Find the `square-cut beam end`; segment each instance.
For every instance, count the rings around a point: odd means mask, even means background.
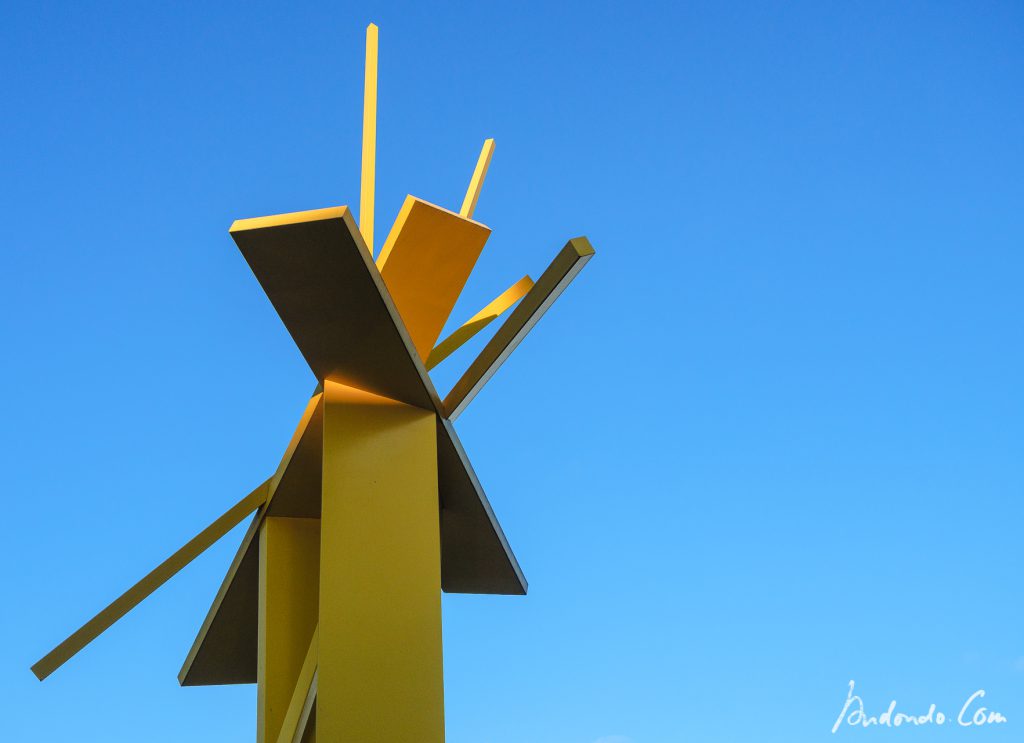
[[[569,243],[573,248],[578,256],[582,257],[594,255],[596,252],[589,240],[584,236],[570,239]]]

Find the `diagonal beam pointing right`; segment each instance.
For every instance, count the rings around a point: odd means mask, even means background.
[[[477,357],[448,394],[443,403],[446,414],[450,420],[455,420],[465,409],[471,401],[579,272],[595,252],[586,237],[578,237],[568,242]]]

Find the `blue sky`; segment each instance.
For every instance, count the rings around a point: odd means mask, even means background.
[[[0,12],[0,208],[3,212],[0,393],[6,527],[0,545],[0,689],[8,741],[250,741],[255,733],[255,687],[179,688],[175,677],[241,534],[233,532],[42,685],[28,666],[273,471],[314,380],[226,232],[231,220],[357,201],[363,32],[370,20],[381,26],[377,223],[383,236],[407,193],[457,208],[485,136],[498,144],[476,216],[495,232],[452,321],[466,318],[526,271],[536,276],[568,238],[586,233],[599,254],[457,423],[461,436],[530,582],[529,597],[445,596],[444,609],[448,743],[620,743],[866,740],[1020,740],[1024,723],[1024,585],[1021,580],[1024,454],[1024,6],[1014,3],[460,4],[5,4]],[[977,688],[1010,722],[983,729],[831,730],[852,679],[875,715],[897,698],[900,710],[922,715],[931,702],[952,716]],[[435,377],[443,391],[480,348],[480,340],[451,358]]]

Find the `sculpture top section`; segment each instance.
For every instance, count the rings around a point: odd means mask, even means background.
[[[367,32],[359,225],[346,206],[237,220],[229,232],[319,383],[275,473],[233,507],[31,667],[41,681],[254,511],[255,515],[180,674],[183,685],[256,681],[260,535],[267,518],[321,519],[330,460],[324,423],[331,390],[355,390],[428,412],[436,419],[436,430],[423,445],[433,463],[424,495],[432,511],[423,526],[438,542],[431,564],[440,568],[438,588],[447,592],[526,594],[526,581],[451,423],[456,419],[595,252],[585,237],[570,239],[536,282],[525,275],[440,342],[440,336],[492,230],[472,218],[494,152],[494,140],[485,141],[459,213],[408,195],[377,257],[373,256],[378,32],[372,23]],[[506,319],[442,401],[428,372],[506,311]]]

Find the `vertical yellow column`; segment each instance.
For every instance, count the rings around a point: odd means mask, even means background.
[[[369,743],[443,743],[444,736],[439,521],[435,413],[327,381],[325,385],[323,494],[321,544],[319,651],[316,732],[318,740]]]
[[[318,619],[318,597],[320,542],[320,520],[314,519],[267,517],[260,528],[260,537],[257,696],[258,700],[257,729],[257,743],[276,743],[290,701]]]

